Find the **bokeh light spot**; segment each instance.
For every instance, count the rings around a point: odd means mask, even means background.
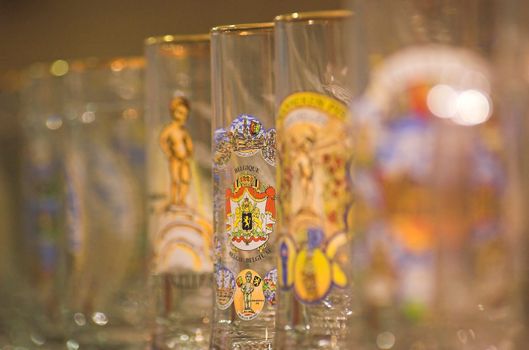
[[[480,91],[471,89],[463,91],[459,96],[457,100],[457,114],[455,118],[453,118],[454,122],[463,125],[475,125],[483,123],[489,119],[492,109],[491,102],[486,94]]]
[[[377,336],[376,343],[379,349],[391,349],[395,344],[396,339],[393,333],[389,332],[382,332]]]
[[[67,61],[63,60],[56,60],[51,64],[50,69],[50,73],[55,76],[62,76],[68,73],[69,69],[69,65]]]
[[[104,313],[100,312],[95,312],[92,316],[92,321],[96,324],[102,326],[106,325],[108,323],[108,319],[106,315]]]
[[[457,99],[458,95],[456,91],[451,87],[443,84],[439,84],[434,86],[428,93],[427,98],[427,104],[430,111],[436,116],[442,118],[452,118],[455,114],[457,110]]]
[[[55,115],[52,115],[48,117],[45,122],[47,128],[51,130],[55,130],[59,129],[62,125],[63,124],[62,120],[59,116]]]

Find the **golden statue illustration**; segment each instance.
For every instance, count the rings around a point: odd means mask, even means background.
[[[190,107],[188,100],[180,95],[172,99],[169,106],[172,121],[164,127],[160,135],[160,145],[169,162],[170,180],[170,193],[168,207],[179,206],[184,206],[191,178],[191,174],[190,163],[193,151],[193,144],[190,136],[186,129],[185,124],[189,115]]]
[[[252,302],[252,294],[254,290],[254,286],[251,280],[252,278],[252,272],[248,271],[245,276],[245,283],[243,283],[241,287],[240,287],[243,294],[244,302],[244,308],[243,312],[246,313],[255,313],[251,306]]]

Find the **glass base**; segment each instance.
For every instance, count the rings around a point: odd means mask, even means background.
[[[354,315],[352,298],[346,289],[334,288],[322,301],[312,304],[301,303],[294,295],[292,291],[282,291],[280,295],[280,302],[277,313],[278,333],[274,343],[276,349],[349,349],[354,335],[352,327]]]
[[[106,329],[97,329],[85,330],[76,334],[66,341],[66,349],[71,350],[83,349],[90,350],[145,350],[150,349],[150,344],[151,340],[148,330],[138,330],[137,328],[127,327],[110,327]]]
[[[209,348],[210,330],[210,315],[213,299],[211,286],[212,282],[212,273],[180,273],[160,275],[153,278],[157,300],[156,304],[157,314],[153,345],[154,349],[167,349],[200,350]]]
[[[495,314],[494,312],[488,313],[484,310],[482,317],[470,317],[466,319],[451,317],[421,320],[421,323],[402,320],[398,322],[394,320],[381,320],[377,327],[365,328],[360,339],[362,349],[373,350],[384,348],[397,350],[401,349],[434,350],[448,349],[453,350],[480,350],[484,349],[507,350],[522,349],[515,344],[522,332],[523,325],[510,318],[508,313]]]
[[[228,323],[217,323],[212,332],[211,345],[210,349],[217,350],[248,350],[252,349],[261,350],[266,350],[273,349],[274,333],[273,320],[262,321],[268,318],[266,314],[259,317],[263,317],[252,325],[247,324],[244,322],[236,321]]]
[[[346,332],[342,332],[342,334],[313,334],[310,332],[304,331],[284,330],[278,332],[276,339],[274,343],[274,348],[281,349],[301,349],[305,350],[320,349],[349,349],[351,342],[350,336]],[[350,330],[351,329],[343,329],[343,331]]]
[[[204,350],[209,349],[210,331],[209,318],[206,317],[202,318],[163,318],[159,317],[157,321],[157,330],[154,337],[153,345],[153,349],[158,350],[180,349],[183,350]]]
[[[204,350],[209,349],[209,331],[207,335],[199,328],[195,329],[181,329],[178,331],[165,333],[161,335],[157,335],[153,344],[153,350],[167,350],[171,349],[188,350]]]

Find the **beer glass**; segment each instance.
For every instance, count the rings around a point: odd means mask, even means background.
[[[348,39],[352,15],[348,10],[288,14],[275,17],[276,90],[278,153],[278,175],[279,211],[277,257],[279,289],[275,346],[280,349],[293,348],[348,348],[347,340],[351,330],[351,318],[353,314],[351,245],[352,199],[350,181],[348,176],[352,160],[348,105],[353,96],[351,70],[348,65]]]
[[[21,232],[19,218],[21,214],[20,205],[20,166],[21,152],[20,113],[21,71],[8,71],[0,74],[0,172],[0,347],[16,344],[16,333],[19,333],[20,328],[18,315],[21,311],[20,284],[20,278],[19,269],[15,260],[17,256],[18,247],[17,240]]]
[[[143,199],[144,189],[144,151],[143,88],[144,60],[140,58],[118,58],[110,60],[87,60],[70,62],[66,79],[69,96],[65,106],[67,121],[69,126],[68,143],[65,148],[64,166],[66,190],[65,211],[65,221],[68,238],[65,244],[70,272],[64,288],[68,311],[68,348],[95,348],[144,349],[148,341],[148,317],[146,241]]]
[[[156,318],[154,333],[154,344],[156,349],[205,349],[209,346],[211,313],[213,306],[213,271],[212,250],[213,234],[212,217],[211,154],[210,55],[209,34],[203,35],[167,36],[146,39],[146,56],[147,60],[146,83],[147,108],[146,119],[147,180],[149,223],[149,237],[152,260],[150,268],[152,281],[151,292],[155,298]]]
[[[358,2],[359,19],[363,17],[372,72],[365,97],[353,110],[355,165],[353,175],[355,186],[355,260],[353,264],[362,301],[364,324],[360,346],[367,349],[511,349],[518,322],[514,291],[518,283],[513,272],[518,233],[513,221],[519,187],[512,174],[512,152],[507,141],[506,119],[498,110],[498,87],[491,61],[495,8],[474,1],[458,2],[449,0],[434,2],[409,0]]]
[[[16,277],[17,268],[13,262],[17,249],[15,232],[20,232],[20,212],[19,208],[20,200],[20,175],[21,143],[20,99],[22,76],[22,72],[18,70],[12,70],[0,74],[0,145],[1,149],[0,154],[0,252],[0,292],[7,292],[13,284]],[[1,301],[2,306],[7,304],[7,297]],[[9,294],[15,290],[17,288],[9,290]]]
[[[217,27],[211,30],[212,58],[213,152],[214,164],[213,182],[214,190],[214,208],[215,304],[211,346],[215,349],[270,349],[274,331],[277,275],[274,246],[276,221],[275,154],[273,55],[273,23],[234,25]]]
[[[527,200],[529,187],[526,179],[529,173],[529,158],[526,151],[529,145],[526,133],[529,127],[529,81],[528,77],[529,69],[527,62],[529,55],[529,27],[524,15],[529,9],[529,4],[523,1],[513,0],[502,3],[498,28],[495,34],[496,42],[494,58],[499,73],[500,99],[499,109],[506,119],[509,130],[509,144],[514,150],[510,155],[515,161],[512,168],[520,182],[520,190],[515,198],[520,203],[511,214],[515,220],[514,226],[522,232],[523,236],[517,241],[516,260],[516,274],[514,278],[519,278],[520,286],[518,291],[523,324],[515,347],[523,348],[529,340],[529,257],[527,253],[529,248],[528,222],[526,213],[529,204]]]
[[[23,72],[23,84],[21,92],[21,105],[20,114],[22,126],[21,188],[22,198],[20,219],[21,233],[16,239],[15,244],[18,248],[13,259],[18,278],[11,280],[20,291],[12,301],[11,312],[5,312],[12,315],[12,337],[15,346],[42,346],[49,348],[64,346],[67,337],[64,316],[66,291],[65,285],[68,277],[66,245],[68,238],[65,225],[65,183],[64,164],[65,148],[67,133],[66,128],[67,114],[65,101],[69,98],[64,75],[54,74],[54,64],[34,64]]]

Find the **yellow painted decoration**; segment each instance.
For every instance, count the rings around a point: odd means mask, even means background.
[[[345,233],[341,233],[332,237],[329,242],[326,249],[326,255],[330,258],[328,259],[333,259],[336,255],[338,249],[342,246],[346,244],[348,239],[346,234]]]
[[[348,109],[346,105],[333,98],[318,93],[310,92],[298,92],[300,93],[295,93],[289,96],[282,102],[277,115],[277,129],[281,128],[285,119],[293,110],[301,108],[313,108],[319,110],[327,115],[333,116],[341,120],[345,120],[348,113]]]
[[[295,260],[294,288],[297,296],[301,300],[308,303],[315,302],[323,298],[328,292],[331,286],[331,266],[323,251],[319,249],[315,249],[310,253],[305,249],[300,251]]]
[[[263,290],[263,281],[260,275],[256,271],[249,269],[245,269],[239,273],[236,279],[236,289],[233,302],[234,304],[235,310],[239,318],[243,320],[251,320],[257,317],[264,307],[265,302],[265,298]]]
[[[348,170],[351,163],[351,152],[346,151],[352,147],[349,127],[350,125],[348,106],[334,98],[317,92],[297,92],[285,98],[279,108],[276,120],[278,147],[281,157],[278,185],[283,200],[281,204],[282,211],[281,230],[288,238],[282,238],[283,251],[280,251],[278,273],[280,284],[283,288],[293,287],[297,299],[303,303],[316,303],[328,294],[333,285],[343,287],[349,282],[343,268],[348,264],[347,253],[345,248],[349,240],[347,220],[352,199],[348,176]],[[290,252],[289,240],[297,250],[297,255]],[[294,260],[293,282],[290,272],[291,260]]]
[[[346,275],[341,268],[338,263],[334,262],[332,264],[332,275],[333,283],[338,286],[341,287],[345,287],[347,284],[347,279]]]

